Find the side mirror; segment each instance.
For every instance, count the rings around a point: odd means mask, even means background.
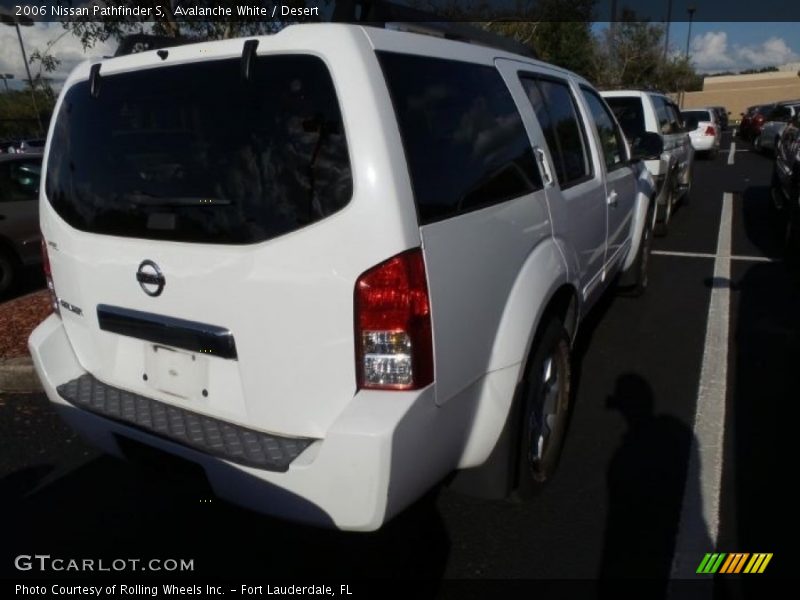
[[[663,151],[664,145],[662,136],[656,133],[650,132],[644,132],[634,140],[631,149],[631,159],[635,161],[638,160],[654,160],[659,158]]]

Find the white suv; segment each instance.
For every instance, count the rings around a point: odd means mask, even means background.
[[[269,514],[352,530],[374,530],[453,471],[492,475],[500,492],[531,489],[552,475],[562,442],[570,399],[570,346],[582,317],[621,272],[639,290],[646,282],[652,180],[630,152],[610,110],[587,82],[562,69],[495,49],[423,35],[352,25],[294,25],[273,36],[189,45],[80,65],[61,92],[48,138],[41,196],[41,224],[54,303],[59,310],[34,331],[28,344],[48,396],[69,423],[98,446],[118,455],[131,439],[200,464],[217,495]]]

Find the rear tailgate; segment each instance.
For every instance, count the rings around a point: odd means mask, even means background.
[[[87,67],[65,87],[50,134],[41,220],[67,335],[81,365],[103,383],[254,429],[292,436],[321,437],[356,392],[353,311],[354,284],[359,274],[388,257],[420,243],[414,214],[403,208],[410,192],[393,180],[397,155],[379,134],[385,117],[375,106],[371,57],[360,50],[367,42],[358,31],[322,25],[331,35],[319,36],[311,27],[262,39],[248,79],[241,75],[242,40],[173,48],[164,64],[153,52],[105,62],[93,87]],[[358,172],[350,159],[362,156]]]

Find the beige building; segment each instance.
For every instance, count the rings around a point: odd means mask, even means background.
[[[749,106],[785,100],[800,99],[800,78],[798,74],[800,63],[792,63],[783,66],[776,72],[742,75],[721,76],[704,78],[703,92],[685,92],[681,106],[688,108],[707,106],[725,106],[731,112],[731,120],[738,120],[742,112]]]

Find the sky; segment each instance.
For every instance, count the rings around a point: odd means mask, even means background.
[[[746,22],[694,22],[691,27],[690,56],[698,71],[702,73],[733,71],[771,66],[800,61],[800,23],[794,22],[771,23],[767,22],[750,23]],[[79,40],[69,33],[58,23],[37,23],[30,27],[20,28],[28,57],[36,49],[45,50],[49,42],[55,42],[51,52],[61,60],[60,68],[52,75],[56,89],[73,67],[86,58],[112,55],[116,47],[114,42],[99,44],[88,50],[82,49]],[[20,89],[26,76],[15,28],[0,25],[0,74],[11,73],[16,79],[9,81],[11,89]],[[684,53],[690,25],[686,22],[673,22],[670,27],[670,46],[673,52]]]
[[[724,22],[720,23],[706,22],[694,22],[691,27],[691,34],[689,54],[698,72],[738,71],[751,68],[759,68],[800,61],[800,23],[794,22]],[[684,22],[670,24],[670,45],[681,52],[685,52],[689,24]]]
[[[112,55],[116,47],[116,43],[106,43],[98,44],[92,49],[84,51],[79,39],[67,32],[60,23],[37,23],[31,26],[19,28],[28,58],[35,49],[45,52],[48,42],[55,42],[52,48],[52,54],[62,61],[57,71],[51,75],[54,80],[54,87],[63,82],[74,67],[85,59]],[[15,27],[0,25],[0,74],[13,74],[15,79],[9,81],[11,89],[20,89],[27,77]],[[31,68],[31,74],[35,79],[39,64]]]

